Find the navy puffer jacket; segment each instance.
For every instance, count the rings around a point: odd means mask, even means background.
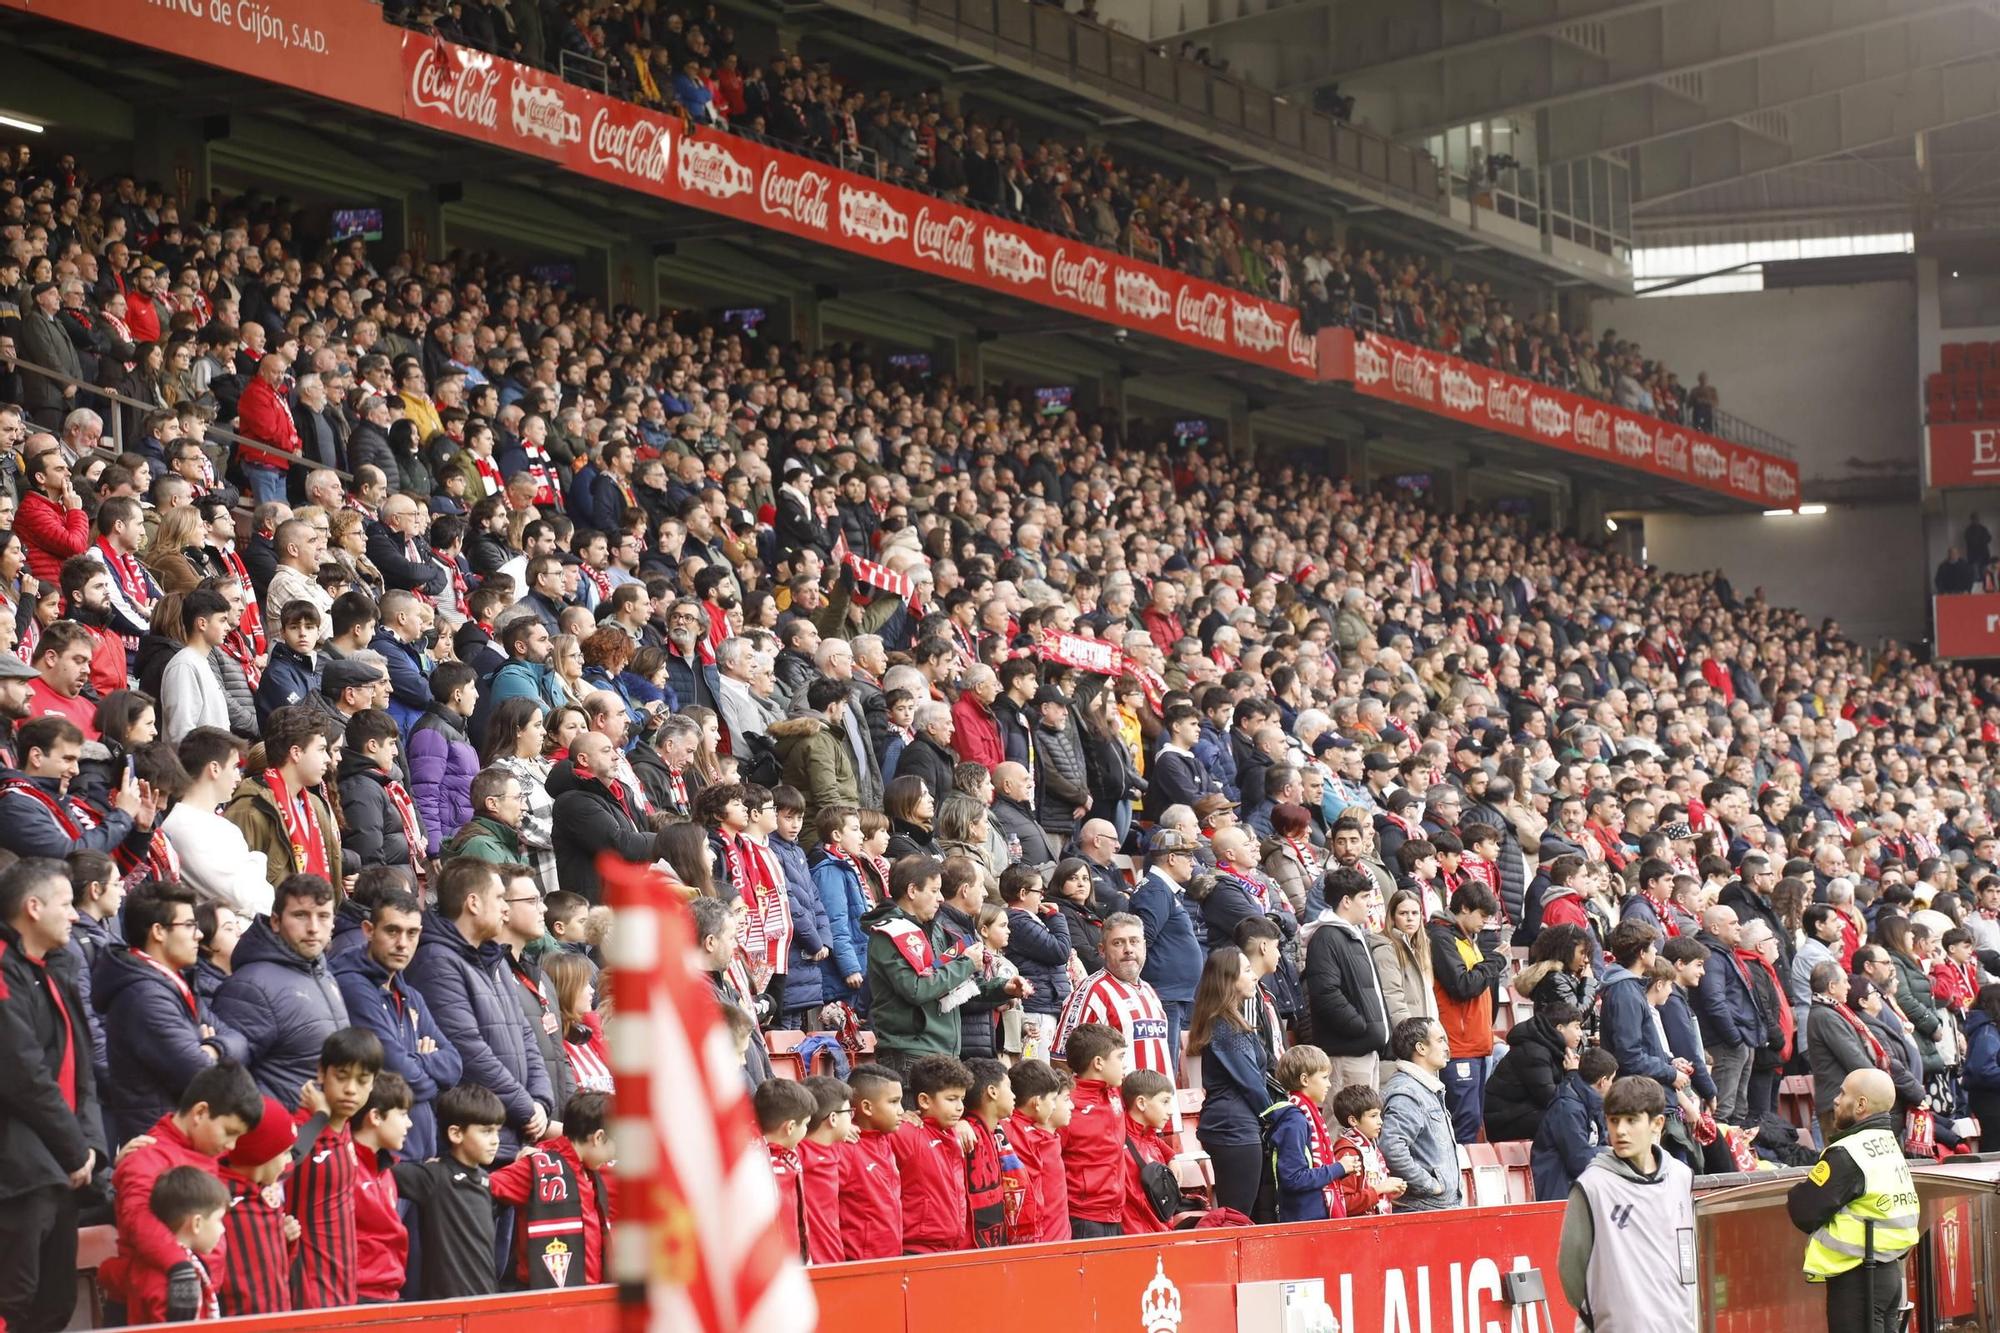
[[[246,1044],[245,1061],[262,1091],[296,1110],[303,1084],[317,1075],[321,1048],[328,1035],[350,1024],[342,995],[322,956],[306,959],[278,936],[267,917],[258,917],[242,935],[231,957],[232,972],[213,1001],[216,1018],[240,1035]]]
[[[1023,1003],[1028,1013],[1059,1016],[1071,990],[1067,963],[1072,951],[1068,921],[1061,909],[1051,904],[1035,914],[1016,906],[1009,909],[1010,936],[1005,955],[1034,987],[1033,992]]]
[[[164,1115],[173,1111],[191,1079],[221,1056],[244,1062],[249,1051],[242,1037],[217,1020],[208,1003],[197,997],[194,1010],[167,974],[129,950],[120,947],[101,952],[93,971],[91,1001],[103,1021],[109,1077],[99,1090],[111,1136],[121,1144],[150,1129]],[[204,1039],[199,1028],[204,1024],[214,1028],[216,1036]]]

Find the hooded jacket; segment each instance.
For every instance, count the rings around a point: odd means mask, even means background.
[[[1505,975],[1507,960],[1504,954],[1485,952],[1479,941],[1467,937],[1454,916],[1433,915],[1427,927],[1431,942],[1434,985],[1438,998],[1439,1020],[1447,1034],[1453,1060],[1487,1056],[1494,1047],[1492,986]]]
[[[820,809],[835,805],[859,806],[861,801],[853,754],[845,729],[829,722],[823,713],[811,712],[770,724],[767,734],[772,739],[786,782],[798,788],[806,802],[806,827],[813,827]],[[932,793],[940,799],[949,789]]]
[[[407,1159],[424,1162],[441,1151],[432,1102],[443,1088],[459,1084],[464,1068],[459,1052],[434,1019],[424,999],[400,974],[393,975],[362,947],[337,955],[331,967],[353,1023],[374,1033],[381,1040],[385,1054],[384,1068],[399,1074],[411,1088],[411,1126],[402,1152]],[[436,1045],[433,1051],[423,1053],[417,1048],[426,1037]]]
[[[410,793],[426,834],[426,854],[436,857],[446,838],[474,818],[469,788],[480,769],[479,756],[471,742],[465,719],[439,703],[432,703],[408,731]]]
[[[1562,1034],[1539,1012],[1515,1026],[1507,1033],[1508,1050],[1489,1075],[1485,1096],[1485,1122],[1488,1141],[1526,1140],[1534,1138],[1539,1121],[1557,1097],[1567,1075],[1564,1065],[1567,1046]]]
[[[243,1062],[249,1053],[242,1037],[216,1019],[209,1004],[197,996],[191,1009],[183,992],[156,966],[124,947],[103,950],[94,966],[91,1002],[102,1019],[109,1076],[100,1091],[108,1130],[121,1145],[173,1111],[191,1079],[219,1057]],[[215,1036],[203,1037],[203,1025],[214,1028]]]
[[[1618,1061],[1620,1073],[1656,1078],[1671,1097],[1678,1074],[1646,997],[1647,981],[1625,967],[1616,964],[1606,971],[1601,998],[1601,1039],[1606,1050]]]
[[[304,958],[277,934],[267,916],[254,921],[241,936],[231,957],[231,974],[218,993],[213,1006],[216,1016],[242,1037],[245,1044],[245,1062],[261,1090],[295,1110],[303,1083],[317,1076],[322,1045],[330,1034],[349,1025],[349,1012],[324,957]]]
[[[1538,1201],[1565,1198],[1583,1170],[1608,1142],[1608,1128],[1604,1117],[1602,1097],[1574,1071],[1563,1080],[1554,1100],[1536,1125],[1530,1159],[1534,1196]]]
[[[852,864],[828,855],[811,864],[811,877],[827,921],[825,941],[831,952],[820,964],[823,999],[846,998],[850,993],[845,978],[865,973],[870,941],[863,920],[869,909],[858,872]]]

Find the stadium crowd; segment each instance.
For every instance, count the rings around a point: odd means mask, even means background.
[[[1483,365],[1712,432],[1720,396],[1703,371],[1690,385],[1632,341],[1563,326],[1553,309],[1520,310],[1490,282],[1440,272],[1428,257],[1355,238],[1347,245],[1268,206],[1216,191],[1213,184],[1120,161],[1107,149],[968,110],[936,88],[912,93],[857,87],[826,63],[778,48],[764,60],[739,47],[737,32],[714,9],[623,5],[614,0],[457,0],[447,5],[390,2],[385,16],[457,42],[554,70],[564,52],[603,65],[609,92],[644,105],[677,110],[695,125],[748,134],[1055,233],[1301,307],[1307,330],[1344,325],[1365,327]]]
[[[1291,463],[1166,448],[938,378],[897,377],[861,349],[761,345],[699,320],[612,306],[466,255],[439,262],[307,244],[290,221],[247,205],[180,207],[149,187],[13,148],[0,163],[0,678],[0,983],[8,1075],[0,1090],[0,1319],[30,1333],[68,1322],[79,1222],[115,1218],[119,1251],[99,1276],[131,1320],[599,1281],[612,1193],[599,1001],[605,869],[656,866],[685,899],[806,1253],[818,1261],[1165,1227],[1186,1205],[1169,1163],[1201,1151],[1217,1205],[1255,1221],[1461,1205],[1456,1143],[1532,1136],[1538,1193],[1560,1197],[1598,1144],[1614,1076],[1652,1082],[1619,1104],[1667,1109],[1670,1152],[1696,1168],[1812,1154],[1773,1112],[1779,1071],[1809,1069],[1826,1129],[1848,1074],[1891,1074],[1907,1146],[1948,1152],[2000,1092],[2000,901],[1991,682],[1846,637],[1715,576],[1668,575],[1514,514],[1445,514]],[[140,396],[118,455],[87,394],[12,364],[11,356]],[[845,1079],[771,1076],[802,1038]],[[1533,1015],[1496,1033],[1501,987]],[[1189,1135],[1180,1090],[1198,1077],[1204,1097]]]

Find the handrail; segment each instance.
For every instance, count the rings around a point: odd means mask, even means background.
[[[7,359],[7,363],[23,371],[76,388],[80,391],[111,402],[149,413],[164,410],[160,405],[143,402],[110,389],[15,356]],[[229,429],[209,423],[204,428],[204,436],[213,435],[234,446],[246,446],[316,471],[327,466],[319,461],[265,442],[252,439]],[[123,416],[114,411],[109,414],[108,424],[118,455],[126,452],[123,436]],[[345,483],[353,483],[353,474],[337,468],[329,468]]]

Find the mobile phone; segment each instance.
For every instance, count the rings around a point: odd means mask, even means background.
[[[124,783],[129,784],[135,780],[136,764],[135,756],[128,754],[125,759],[124,770]]]

